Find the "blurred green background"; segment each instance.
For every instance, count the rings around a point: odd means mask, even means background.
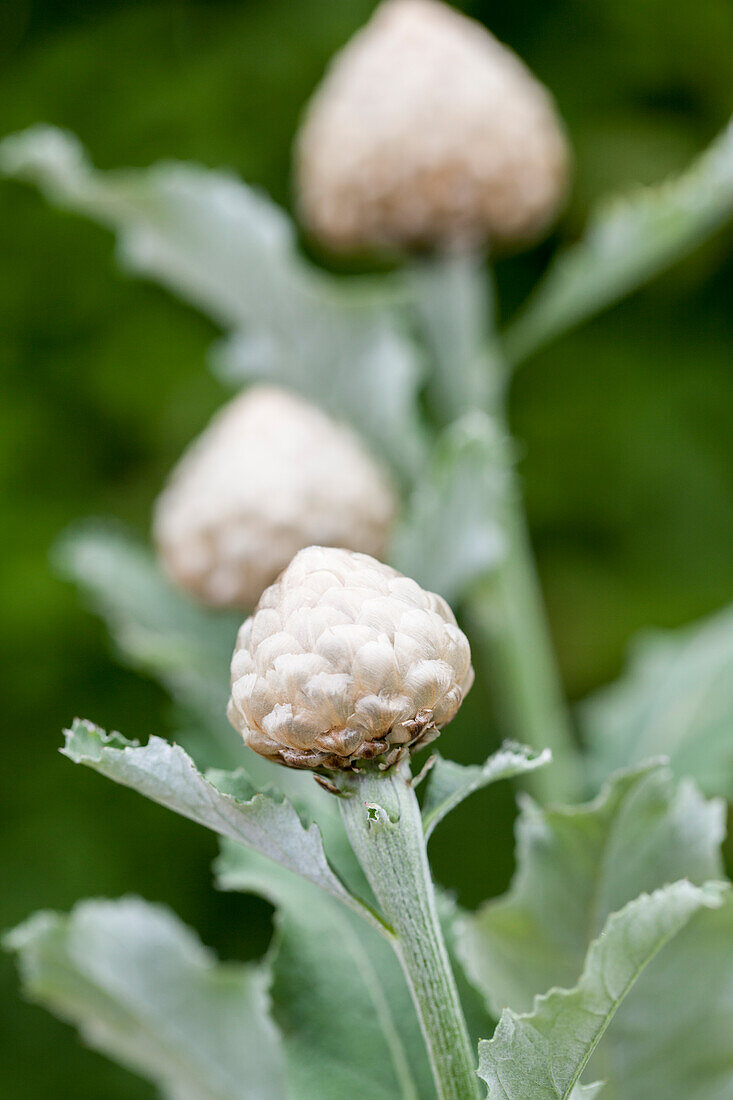
[[[208,868],[215,844],[204,832],[58,757],[60,730],[77,712],[136,737],[167,728],[168,708],[160,690],[117,666],[103,629],[46,564],[55,534],[80,515],[113,514],[145,533],[152,500],[166,471],[224,396],[203,365],[214,327],[155,287],[125,279],[115,268],[110,236],[80,219],[49,209],[31,189],[4,183],[0,192],[0,476],[3,744],[0,926],[7,928],[38,907],[68,908],[80,896],[136,892],[170,904],[225,956],[261,953],[269,935],[269,909],[263,902],[213,892]],[[530,519],[567,688],[573,700],[618,673],[628,638],[643,625],[674,626],[716,608],[733,593],[733,394],[731,310],[733,264],[729,231],[632,300],[558,343],[521,369],[512,396],[512,422],[519,438]],[[77,131],[100,166],[143,165],[163,156],[227,165],[289,203],[289,148],[300,110],[329,56],[373,9],[371,0],[254,0],[250,2],[14,2],[0,13],[0,135],[43,120]],[[554,242],[499,266],[504,311],[519,303],[559,239],[577,234],[595,197],[679,170],[723,125],[731,109],[732,6],[728,0],[604,0],[517,0],[461,4],[521,54],[556,95],[577,152],[574,200]],[[67,1027],[19,999],[12,964],[1,958],[3,1095],[14,1099],[151,1097],[148,1087],[82,1047]],[[512,797],[508,789],[483,794],[446,825],[433,853],[439,876],[468,905],[504,888],[511,870]],[[461,759],[477,758],[488,737],[478,694],[455,731],[451,752]],[[504,847],[502,860],[488,850],[494,832]]]

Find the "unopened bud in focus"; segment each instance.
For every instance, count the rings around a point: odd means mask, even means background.
[[[231,666],[230,721],[254,751],[293,768],[350,769],[369,759],[388,766],[420,745],[429,743],[456,713],[473,680],[469,644],[446,601],[369,556],[345,550],[313,546],[299,552],[275,584],[265,591],[253,615],[241,626]]]

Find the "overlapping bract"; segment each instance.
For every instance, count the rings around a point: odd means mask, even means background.
[[[369,556],[339,549],[311,547],[299,553],[278,581],[264,593],[254,615],[241,626],[233,659],[230,719],[252,749],[291,767],[347,768],[360,760],[383,756],[385,764],[396,761],[408,749],[432,740],[457,711],[473,680],[469,645],[446,601]]]

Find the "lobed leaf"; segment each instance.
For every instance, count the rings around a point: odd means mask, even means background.
[[[720,801],[705,802],[690,780],[677,785],[665,764],[651,763],[613,778],[593,802],[581,806],[544,809],[523,795],[517,826],[517,870],[507,895],[486,903],[463,923],[459,949],[468,974],[485,993],[497,1017],[506,1004],[522,1012],[530,1006],[535,995],[555,985],[571,986],[580,972],[589,942],[600,934],[609,916],[642,893],[650,893],[670,882],[686,878],[698,885],[723,875],[720,847],[725,831],[725,807]]]
[[[501,749],[488,758],[483,765],[462,765],[446,759],[436,753],[429,775],[427,788],[422,807],[423,824],[426,838],[430,837],[435,828],[445,816],[471,794],[499,780],[525,774],[551,762],[551,754],[548,749],[541,752],[510,742],[505,742]]]
[[[532,1013],[520,1015],[505,1008],[493,1038],[479,1044],[479,1075],[488,1084],[490,1100],[569,1100],[602,1037],[621,1004],[654,956],[701,910],[721,907],[727,884],[710,882],[700,889],[683,880],[637,899],[609,918],[600,938],[591,944],[581,979],[573,989],[557,989],[536,998]]]
[[[348,891],[329,865],[317,825],[304,826],[292,805],[278,793],[267,791],[257,792],[242,768],[234,772],[210,772],[208,776],[202,775],[184,749],[153,736],[142,748],[115,733],[109,734],[88,722],[77,719],[66,735],[66,743],[62,752],[74,762],[83,764],[221,835],[247,845],[317,885],[383,931],[383,925],[368,908]]]
[[[64,575],[76,582],[106,622],[124,660],[155,677],[177,702],[178,739],[200,767],[213,765],[234,768],[244,761],[247,773],[258,788],[269,785],[279,791],[309,820],[318,820],[329,857],[356,891],[367,897],[370,891],[347,841],[335,801],[315,784],[311,775],[279,767],[246,748],[225,717],[229,691],[229,669],[239,618],[229,613],[205,611],[175,589],[164,578],[150,550],[115,525],[97,522],[75,527],[61,538],[55,550],[56,564]]]
[[[338,1100],[354,1095],[363,1100],[428,1100],[435,1095],[427,1054],[410,994],[391,946],[369,926],[302,879],[263,860],[257,853],[225,840],[216,868],[220,888],[261,894],[276,906],[276,937],[270,954],[272,1013],[283,1034],[289,1092],[295,1100]]]
[[[722,875],[721,845],[725,827],[725,806],[717,799],[706,803],[690,780],[676,784],[668,766],[653,763],[614,777],[594,801],[584,806],[543,810],[524,797],[517,829],[517,871],[508,894],[464,919],[458,933],[458,947],[466,973],[483,992],[496,1015],[507,1006],[515,1013],[528,1012],[535,996],[555,986],[573,988],[589,946],[611,919],[639,894],[652,894],[681,879],[696,887]],[[607,1078],[603,1096],[613,1100],[643,1100],[657,1094],[668,1100],[724,1100],[733,1091],[733,938],[733,903],[728,899],[718,911],[701,913],[649,968],[620,1011],[594,1060],[595,1076]]]
[[[698,245],[733,218],[733,122],[691,166],[678,177],[609,202],[592,217],[584,238],[564,250],[553,262],[528,301],[506,332],[505,349],[510,362],[519,363],[551,340],[632,292]]]
[[[650,634],[635,643],[627,671],[620,681],[596,693],[581,707],[580,714],[589,749],[589,766],[592,779],[598,783],[613,770],[660,753],[668,756],[677,775],[692,775],[707,793],[733,797],[733,606],[683,630]]]
[[[246,186],[234,174],[171,161],[144,170],[95,171],[76,137],[53,127],[38,126],[5,139],[0,148],[0,171],[36,183],[52,201],[98,220],[118,233],[120,262],[129,269],[157,279],[175,293],[209,313],[217,323],[234,334],[216,353],[215,364],[232,381],[264,379],[296,390],[337,417],[348,420],[370,440],[376,452],[389,457],[403,474],[418,469],[423,449],[415,397],[421,379],[417,354],[397,315],[397,291],[373,280],[352,279],[348,286],[307,264],[297,253],[295,229],[285,213],[261,193]]]
[[[26,994],[77,1026],[88,1044],[155,1082],[169,1100],[237,1100],[246,1095],[249,1100],[287,1100],[283,1050],[279,1036],[270,1016],[267,965],[220,964],[191,931],[166,909],[132,897],[116,901],[84,901],[68,915],[41,911],[6,936],[5,945],[17,954]]]
[[[733,925],[733,899],[728,895],[722,908],[700,914],[649,967],[642,980],[628,998],[601,1049],[603,1074],[610,1079],[603,1096],[609,1100],[644,1100],[655,1095],[670,1100],[727,1100],[733,1093]]]

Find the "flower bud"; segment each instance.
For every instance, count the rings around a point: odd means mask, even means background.
[[[207,604],[249,609],[299,549],[315,542],[348,547],[378,555],[383,553],[395,506],[394,494],[382,470],[367,453],[355,434],[301,399],[285,391],[263,386],[248,390],[229,402],[185,453],[158,500],[154,518],[154,535],[164,568],[174,582]]]
[[[458,248],[519,243],[538,236],[555,217],[566,190],[569,156],[565,135],[549,94],[514,53],[499,43],[485,28],[436,0],[384,0],[369,23],[338,54],[307,108],[296,146],[296,172],[302,218],[314,237],[333,250],[428,246]]]
[[[442,727],[454,717],[474,678],[468,642],[443,598],[422,589],[417,583],[367,555],[346,550],[313,546],[300,551],[276,582],[264,592],[253,615],[241,627],[232,661],[229,719],[254,751],[293,768],[349,769],[371,758],[388,767],[407,752],[434,739]]]

